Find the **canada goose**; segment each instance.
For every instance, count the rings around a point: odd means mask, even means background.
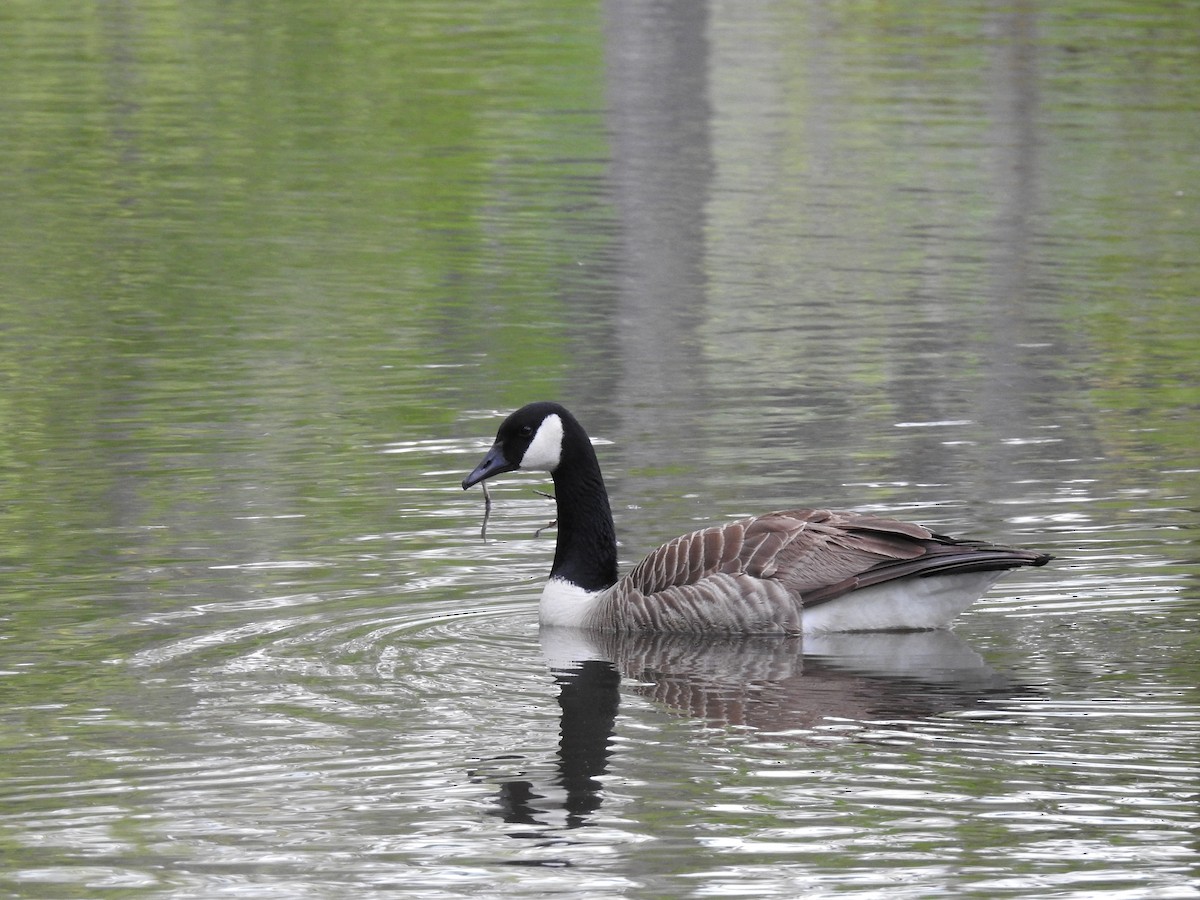
[[[560,404],[538,401],[513,412],[499,427],[494,444],[476,468],[461,482],[464,490],[495,475],[520,469],[549,472],[553,478],[557,508],[557,545],[549,580],[539,600],[541,624],[613,631],[764,633],[802,633],[930,629],[944,627],[1010,568],[1045,565],[1051,555],[941,536],[917,525],[873,516],[816,509],[791,509],[748,518],[682,535],[653,551],[627,575],[618,579],[615,529],[598,460],[588,435],[573,415]]]

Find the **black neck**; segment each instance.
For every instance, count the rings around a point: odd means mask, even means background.
[[[602,590],[617,581],[617,552],[615,530],[607,493],[597,458],[589,438],[576,421],[564,419],[564,433],[562,457],[553,474],[557,507],[557,546],[551,576],[561,578],[587,590]]]

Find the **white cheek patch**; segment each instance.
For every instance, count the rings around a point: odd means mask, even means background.
[[[541,470],[553,473],[560,461],[562,449],[563,425],[560,416],[553,413],[544,419],[520,462],[520,468],[524,470]]]

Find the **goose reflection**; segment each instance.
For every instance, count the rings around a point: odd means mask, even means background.
[[[554,807],[560,808],[565,816],[563,823],[568,830],[587,824],[589,816],[598,809],[602,801],[602,785],[598,779],[606,772],[619,702],[620,675],[615,665],[607,659],[582,659],[565,668],[553,670],[553,676],[559,688],[560,732],[555,776],[538,786],[524,773],[501,781],[498,799],[498,813],[506,823],[539,826],[551,824],[546,818]],[[520,756],[494,758],[489,769],[506,760],[526,761]]]
[[[500,783],[497,814],[507,823],[541,828],[556,825],[570,829],[586,826],[603,803],[603,779],[611,759],[621,689],[645,697],[659,707],[719,727],[733,727],[776,739],[806,740],[819,725],[839,722],[886,723],[895,728],[948,711],[970,708],[985,700],[1028,695],[1032,688],[991,668],[963,639],[949,631],[845,634],[799,637],[714,637],[671,634],[606,634],[567,629],[541,629],[542,651],[559,690],[560,738],[552,773],[520,757],[494,757],[476,777]],[[518,764],[526,767],[506,777],[497,777],[497,770]]]

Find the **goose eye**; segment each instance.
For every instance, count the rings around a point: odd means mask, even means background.
[[[522,437],[529,437],[533,434],[533,430],[532,426],[528,425],[523,425],[519,430],[519,435]]]

